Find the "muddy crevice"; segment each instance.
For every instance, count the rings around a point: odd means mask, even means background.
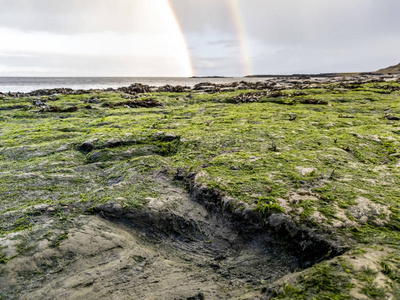
[[[263,299],[267,296],[261,291],[266,291],[269,284],[303,266],[298,257],[286,251],[278,240],[268,232],[237,227],[237,223],[217,212],[210,212],[201,204],[191,200],[190,195],[182,189],[180,197],[164,199],[153,199],[146,208],[130,209],[125,209],[115,202],[105,203],[97,207],[97,211],[100,216],[114,223],[135,235],[140,233],[149,247],[156,247],[158,252],[174,263],[178,262],[186,266],[174,275],[181,279],[200,278],[202,284],[188,285],[188,290],[197,291],[203,294],[206,299],[233,299],[249,292],[256,293],[255,299]],[[177,293],[172,299],[181,299]],[[152,272],[159,272],[155,268]],[[146,280],[144,284],[150,284]]]
[[[225,197],[220,191],[196,184],[195,179],[195,173],[191,173],[184,176],[178,171],[176,178],[184,182],[191,195],[191,200],[200,203],[206,208],[209,213],[218,215],[229,220],[242,235],[255,234],[273,236],[285,251],[298,258],[299,265],[302,269],[309,267],[316,263],[335,257],[344,253],[350,248],[343,240],[337,239],[328,234],[306,226],[297,224],[288,215],[280,213],[272,213],[268,215],[262,215],[252,207],[246,204],[230,198]]]
[[[203,274],[209,274],[200,280],[215,287],[212,291],[202,285],[198,287],[203,295],[213,299],[236,297],[251,291],[257,294],[254,299],[267,299],[268,285],[286,275],[311,266],[315,263],[343,253],[346,249],[343,245],[309,229],[298,226],[283,215],[272,215],[266,219],[259,216],[257,212],[241,209],[231,212],[224,203],[223,195],[217,191],[193,184],[188,186],[190,192],[180,189],[180,196],[172,197],[165,196],[158,199],[152,199],[145,208],[126,209],[116,202],[108,202],[98,206],[95,211],[102,217],[137,234],[139,232],[149,245],[155,247],[172,261],[179,261],[185,265],[178,278],[189,278]],[[197,288],[193,285],[193,291]]]

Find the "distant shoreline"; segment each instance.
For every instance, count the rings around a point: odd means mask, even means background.
[[[243,77],[250,78],[271,78],[282,77],[286,78],[293,77],[329,77],[348,76],[352,76],[373,75],[384,75],[387,73],[367,72],[347,72],[345,73],[329,73],[309,74],[293,74],[289,75],[269,74],[248,75],[247,75]]]
[[[192,78],[197,79],[206,78],[234,78],[236,77],[228,76],[192,76],[188,78]],[[247,77],[246,75],[245,77]]]

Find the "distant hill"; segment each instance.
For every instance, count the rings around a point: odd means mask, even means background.
[[[400,73],[400,62],[399,64],[378,70],[378,71],[375,72],[377,73]]]

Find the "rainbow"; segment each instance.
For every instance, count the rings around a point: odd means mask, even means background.
[[[242,62],[242,69],[243,75],[249,75],[253,74],[250,51],[248,45],[248,39],[246,35],[246,30],[243,17],[241,13],[240,0],[225,0],[229,9],[233,23],[235,27],[236,34],[240,45],[240,53]],[[183,32],[175,13],[171,4],[170,0],[166,0],[170,12],[174,19],[175,25],[179,32],[183,45],[185,45],[185,50],[186,56],[182,59],[185,59],[186,63],[189,67],[191,73],[190,77],[194,75],[194,71],[190,55],[190,51],[188,49],[186,41],[184,37]]]
[[[187,46],[186,40],[183,33],[182,29],[178,20],[171,4],[169,0],[165,0],[167,4],[170,14],[173,18],[174,21],[174,25],[179,33],[181,42],[184,46],[185,50],[185,57],[181,58],[185,61],[185,65],[188,66],[189,72],[188,76],[190,77],[195,75],[190,55],[190,53]]]
[[[240,45],[243,68],[244,75],[249,75],[253,74],[251,62],[250,57],[251,57],[250,52],[248,45],[248,40],[246,34],[246,30],[244,20],[241,13],[240,0],[226,0],[231,13],[232,18],[235,26],[236,32]]]

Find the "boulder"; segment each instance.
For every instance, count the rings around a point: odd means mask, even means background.
[[[92,141],[86,141],[83,143],[79,146],[78,146],[77,150],[84,153],[88,153],[92,151],[95,147]]]

